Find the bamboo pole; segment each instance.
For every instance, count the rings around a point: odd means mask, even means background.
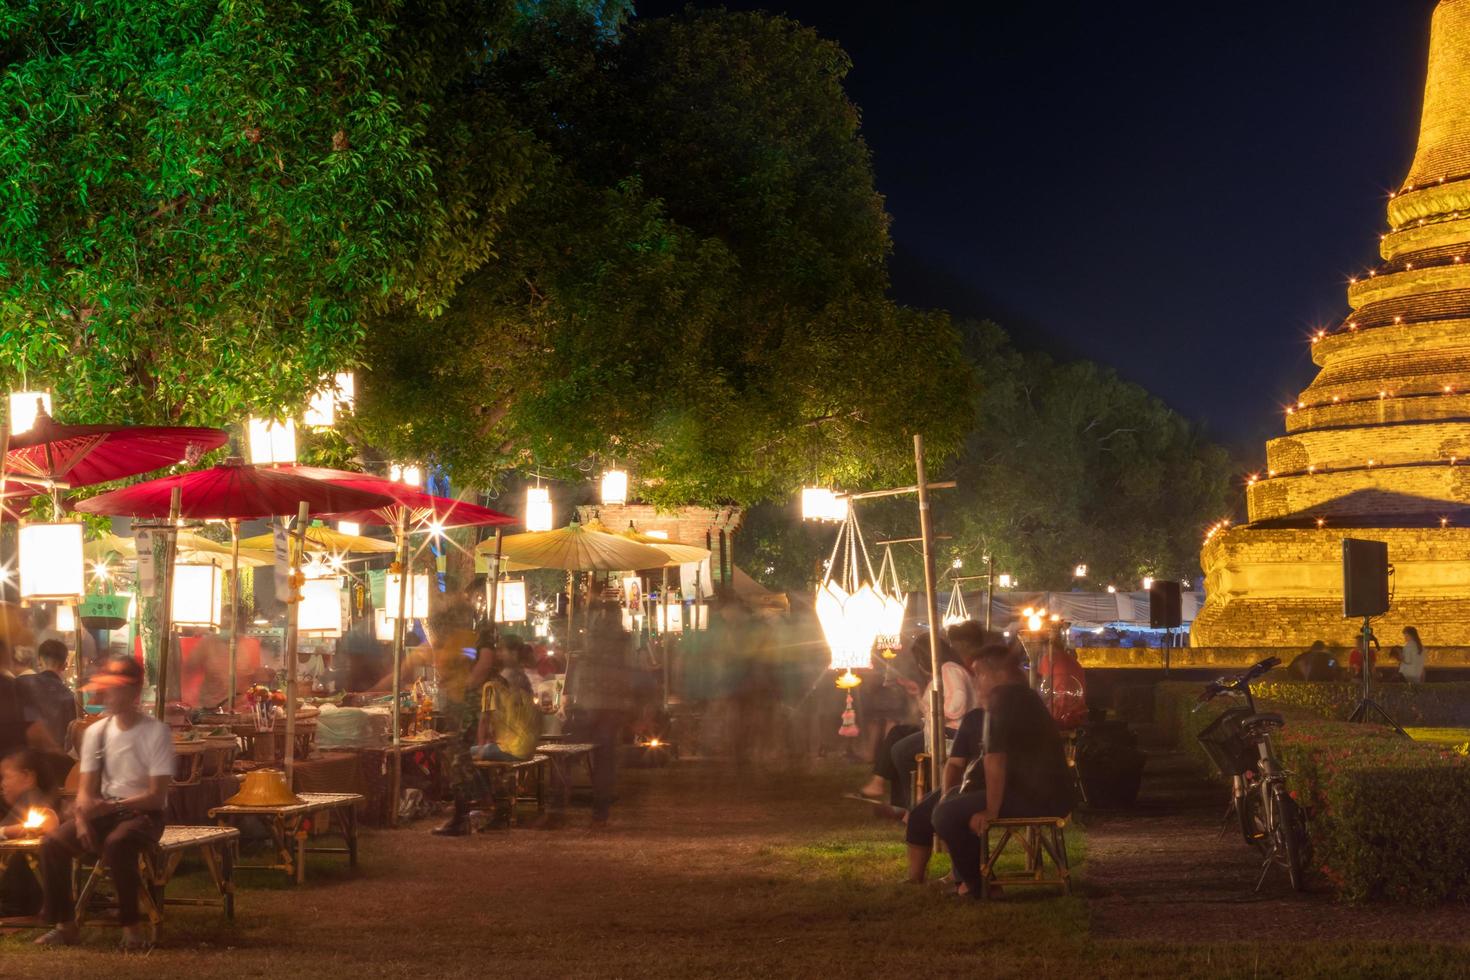
[[[390,717],[393,750],[390,777],[390,800],[389,827],[398,826],[399,797],[401,792],[401,729],[400,720],[401,678],[406,632],[407,595],[410,578],[408,547],[408,508],[400,505],[395,533],[398,547],[396,563],[399,569],[399,592],[397,598],[397,615],[394,628]]]
[[[942,790],[942,774],[946,756],[943,683],[939,632],[940,626],[933,547],[933,531],[922,434],[915,434],[914,447],[927,610],[930,627],[930,645],[934,695],[930,716],[932,746],[931,750],[932,776],[931,787]]]
[[[297,669],[299,634],[299,610],[303,584],[301,562],[305,552],[306,529],[309,518],[309,505],[303,500],[299,505],[296,526],[292,533],[296,540],[295,545],[289,549],[290,567],[287,604],[286,657],[286,686],[284,766],[288,788],[294,793],[294,739],[296,728],[297,684]]]
[[[230,609],[231,625],[229,639],[229,711],[233,715],[236,709],[237,691],[237,652],[239,628],[239,551],[240,547],[239,522],[235,517],[228,521],[230,530],[232,562],[230,592]]]
[[[177,532],[181,511],[181,487],[176,485],[172,488],[168,523],[164,530],[165,538],[163,567],[158,574],[162,575],[159,648],[155,717],[164,721],[168,684],[168,667],[171,651],[172,630],[171,611],[173,588],[173,568],[176,556]]]

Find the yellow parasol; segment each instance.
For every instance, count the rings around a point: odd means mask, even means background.
[[[503,537],[500,542],[500,552],[503,558],[523,568],[552,568],[570,571],[621,571],[664,567],[669,557],[659,549],[595,528],[574,523],[566,527],[544,532],[529,532]],[[494,554],[496,546],[495,540],[487,540],[476,547],[479,551]]]
[[[396,546],[393,542],[359,535],[349,535],[322,525],[311,525],[306,530],[306,548],[307,552],[328,551],[340,554],[358,553],[363,554],[387,554],[396,551]],[[270,533],[241,540],[240,544],[242,548],[273,550],[275,541]]]
[[[712,552],[708,549],[669,541],[651,536],[638,531],[631,527],[623,531],[617,533],[620,537],[653,547],[662,552],[668,557],[667,566],[678,566],[686,564],[702,562],[711,557]]]
[[[189,530],[180,530],[177,535],[176,561],[181,564],[223,564],[223,560],[231,557],[231,546],[227,543],[219,543]],[[84,557],[91,561],[102,561],[115,554],[126,560],[137,560],[135,538],[108,533],[97,539],[84,543]],[[241,549],[240,564],[247,567],[262,567],[274,564],[273,552]]]

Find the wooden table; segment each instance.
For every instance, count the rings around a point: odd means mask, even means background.
[[[218,820],[221,826],[229,826],[240,817],[257,817],[269,821],[278,859],[275,863],[251,865],[237,864],[238,868],[286,871],[298,885],[305,882],[305,854],[310,853],[327,853],[348,854],[350,868],[357,868],[358,848],[356,806],[365,799],[361,794],[349,793],[298,793],[299,803],[264,806],[225,805],[211,810],[210,817]],[[334,825],[345,842],[345,847],[307,847],[308,833],[304,825],[308,819],[319,814],[327,815],[329,831]]]
[[[233,848],[240,835],[237,828],[208,826],[167,826],[158,843],[140,854],[140,869],[144,886],[139,895],[140,909],[146,917],[155,940],[161,927],[165,905],[221,907],[229,919],[234,918]],[[200,853],[219,895],[216,899],[182,898],[166,898],[166,888],[183,856],[196,849]],[[106,865],[96,858],[90,858],[90,871],[76,899],[75,913],[77,924],[83,924],[91,911],[92,900],[101,881],[107,876]],[[39,875],[40,838],[0,840],[0,869],[17,856],[26,860]]]
[[[568,765],[580,757],[586,765],[589,781],[592,777],[591,753],[596,746],[591,743],[543,742],[536,747],[537,754],[549,757],[552,776],[552,808],[554,813],[563,810],[569,805],[571,788],[568,770]]]
[[[438,733],[404,738],[397,748],[390,743],[366,746],[332,746],[327,750],[335,752],[352,752],[360,755],[364,777],[376,775],[386,783],[370,794],[365,818],[371,826],[397,826],[399,801],[393,798],[393,773],[401,770],[403,756],[420,751],[438,752],[462,735],[457,733]],[[442,785],[442,776],[436,781]],[[437,785],[431,789],[443,789]],[[443,793],[432,793],[437,797]]]

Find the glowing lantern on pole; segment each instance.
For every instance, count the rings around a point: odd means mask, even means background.
[[[1032,632],[1038,632],[1042,630],[1044,626],[1047,614],[1045,608],[1037,609],[1029,607],[1022,610],[1022,615],[1025,619],[1027,624],[1026,628]]]
[[[339,521],[337,525],[338,532],[345,535],[356,536],[361,536],[361,523],[352,521]]]
[[[19,589],[22,600],[43,601],[75,601],[85,592],[85,569],[83,553],[83,526],[79,523],[34,523],[22,525],[19,531]]]
[[[76,619],[74,607],[68,604],[61,604],[56,607],[55,627],[58,632],[68,633],[76,631]]]
[[[338,373],[320,390],[313,394],[303,415],[303,423],[309,427],[329,428],[335,424],[338,406],[351,411],[355,401],[355,380],[353,374],[349,372]]]
[[[247,439],[251,463],[255,465],[293,465],[297,459],[295,422],[290,419],[280,421],[255,418],[249,418],[247,425]]]
[[[526,488],[526,510],[525,525],[528,531],[533,532],[551,531],[553,524],[552,507],[548,489],[538,486]]]
[[[9,393],[9,423],[11,435],[19,435],[31,430],[40,412],[51,415],[52,404],[49,392],[24,391]]]
[[[1088,574],[1088,565],[1084,564],[1077,564],[1074,570],[1074,577],[1080,579],[1086,578]]]
[[[683,633],[683,602],[675,595],[671,593],[662,596],[656,610],[656,626],[661,633],[678,634]]]
[[[327,637],[342,635],[343,623],[341,599],[341,578],[330,572],[327,566],[314,564],[301,569],[306,580],[301,585],[301,598],[298,610],[297,628],[301,633]]]
[[[876,587],[876,580],[854,512],[849,508],[828,563],[826,576],[818,590],[815,603],[816,614],[831,652],[830,668],[843,671],[838,680],[839,687],[854,687],[861,679],[851,671],[870,667],[875,640],[884,628],[885,605]]]
[[[959,582],[955,581],[941,623],[946,628],[968,621],[970,617]]]
[[[997,587],[1004,589],[1008,589],[1012,587],[1013,583],[1012,575],[1003,573],[997,576]]]
[[[875,643],[884,651],[884,657],[891,657],[893,651],[901,646],[903,626],[906,615],[908,596],[899,581],[891,552],[891,547],[887,547],[878,572],[876,586],[884,607],[882,628]]]
[[[625,504],[627,500],[628,482],[628,475],[626,471],[618,469],[610,469],[603,473],[601,481],[601,496],[602,504],[606,506],[619,506]]]
[[[419,466],[411,464],[399,464],[395,463],[390,466],[390,480],[403,483],[416,488],[421,488],[423,484],[423,472]]]
[[[495,621],[499,623],[519,623],[527,620],[527,593],[525,580],[509,580],[497,583]]]
[[[385,609],[380,608],[375,611],[374,618],[375,638],[382,642],[392,642],[394,638],[394,620],[388,618]]]
[[[429,575],[425,573],[414,573],[409,576],[404,604],[404,614],[407,619],[422,619],[429,615]],[[398,572],[388,571],[385,576],[385,614],[388,619],[393,620],[397,619],[401,576]]]
[[[177,626],[214,628],[220,624],[222,616],[222,577],[219,569],[215,564],[174,563],[170,619]]]
[[[846,497],[840,497],[830,488],[808,487],[803,489],[801,494],[802,516],[803,520],[812,520],[834,522],[842,522],[846,520],[849,508]]]

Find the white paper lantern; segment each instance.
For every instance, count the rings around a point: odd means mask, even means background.
[[[691,617],[690,628],[696,631],[703,631],[708,629],[709,613],[709,606],[701,602],[695,602],[690,609]]]
[[[907,611],[908,597],[897,576],[896,565],[892,557],[891,548],[886,548],[877,576],[876,591],[883,604],[882,624],[875,644],[884,650],[895,650],[901,646],[903,629]]]
[[[303,417],[304,425],[325,428],[335,425],[337,411],[339,407],[349,410],[353,407],[355,400],[355,380],[352,372],[337,373],[336,375],[312,396]]]
[[[837,581],[828,580],[818,592],[815,605],[818,619],[831,652],[830,668],[847,671],[870,667],[874,644],[883,624],[884,607],[881,599],[870,585],[864,583],[856,592],[848,593]]]
[[[684,626],[683,617],[683,603],[676,599],[662,599],[656,607],[656,624],[660,633],[681,634]]]
[[[844,497],[838,497],[831,488],[807,487],[802,490],[801,499],[803,520],[811,520],[835,522],[845,521],[848,513],[848,500]]]
[[[533,532],[550,531],[553,527],[553,514],[548,488],[539,487],[528,487],[526,491],[526,510],[525,525],[527,530]]]
[[[361,536],[361,523],[352,521],[338,521],[337,526],[338,532],[345,535],[356,536]]]
[[[385,642],[392,642],[394,638],[394,620],[387,617],[386,610],[381,608],[374,611],[374,620],[375,636],[378,641]]]
[[[341,577],[322,573],[320,568],[314,572],[308,572],[301,589],[301,599],[297,614],[297,628],[300,633],[328,637],[341,636],[343,629],[341,595]]]
[[[496,588],[496,598],[495,621],[499,623],[519,623],[527,620],[527,598],[526,583],[522,580],[500,581]]]
[[[955,582],[944,614],[941,621],[943,626],[947,628],[969,620],[970,617],[959,582]]]
[[[35,523],[22,525],[19,531],[19,590],[22,600],[45,601],[76,601],[85,591],[85,568],[83,554],[83,524],[70,523]]]
[[[247,439],[251,463],[255,465],[289,465],[297,462],[295,422],[289,418],[283,421],[263,419],[251,417],[247,424]]]
[[[55,628],[58,632],[65,633],[76,632],[76,622],[75,609],[72,605],[63,603],[57,606],[55,613]]]
[[[404,596],[404,611],[406,619],[421,619],[427,617],[429,613],[430,576],[426,573],[414,573],[409,577],[407,592]],[[391,620],[398,617],[400,590],[400,574],[391,571],[385,574],[385,615]]]
[[[603,473],[601,483],[601,499],[604,506],[617,506],[625,504],[627,500],[628,482],[628,475],[626,471],[618,469],[610,469]]]
[[[222,577],[220,569],[212,564],[174,563],[173,572],[170,619],[177,626],[214,628],[220,624],[222,616]]]
[[[9,423],[12,436],[19,435],[30,431],[33,427],[40,411],[50,416],[52,408],[50,392],[39,391],[10,392],[9,399]]]
[[[997,576],[997,587],[1004,589],[1012,588],[1013,583],[1012,575],[1003,573]]]
[[[423,484],[423,472],[421,467],[413,464],[399,464],[395,463],[390,466],[390,479],[395,482],[400,482],[416,488],[421,488]]]

